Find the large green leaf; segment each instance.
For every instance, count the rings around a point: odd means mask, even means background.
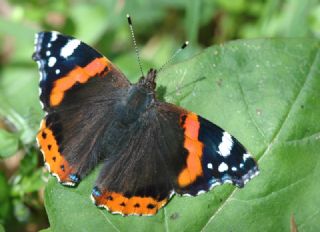
[[[45,191],[45,202],[52,231],[204,231],[290,231],[290,219],[293,214],[299,231],[320,231],[319,195],[320,185],[318,178],[320,174],[319,152],[320,138],[320,64],[319,42],[309,39],[261,39],[259,40],[237,41],[210,48],[192,59],[167,68],[159,77],[159,84],[165,92],[165,96],[168,101],[178,104],[207,118],[219,125],[234,135],[248,148],[258,161],[261,171],[260,175],[248,183],[244,189],[239,189],[227,184],[216,188],[208,193],[195,197],[183,197],[175,196],[156,216],[144,217],[112,215],[105,210],[100,210],[93,205],[89,198],[98,170],[82,181],[77,188],[69,188],[59,185],[55,179],[51,178]]]

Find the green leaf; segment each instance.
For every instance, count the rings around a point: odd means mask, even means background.
[[[18,142],[19,144],[18,138],[16,135],[8,132],[6,130],[0,129],[0,158],[4,158],[9,157],[15,154],[15,153],[18,149]]]
[[[45,228],[47,229],[40,230],[40,232],[52,232],[51,228]]]
[[[195,197],[183,197],[175,196],[156,216],[146,217],[112,215],[105,210],[98,209],[91,203],[89,196],[99,169],[83,180],[77,188],[69,188],[62,186],[52,177],[48,183],[45,194],[45,203],[52,231],[125,231],[129,230],[142,231],[212,231],[290,231],[290,219],[293,214],[299,231],[319,231],[320,213],[319,209],[320,201],[319,195],[320,185],[318,178],[320,174],[319,150],[320,140],[320,60],[319,43],[311,39],[261,39],[259,40],[240,40],[209,48],[197,56],[185,62],[169,67],[160,75],[158,84],[165,93],[166,100],[180,105],[209,119],[228,131],[241,141],[257,159],[261,170],[260,175],[248,183],[244,189],[239,189],[227,184],[216,188],[208,193]]]
[[[4,174],[5,173],[0,172],[0,190],[1,188],[0,195],[0,232],[1,232],[1,224],[5,222],[9,217],[9,213],[11,208],[10,197],[10,187]]]
[[[110,13],[111,9],[105,9],[100,6],[96,4],[91,4],[85,3],[79,4],[79,3],[74,5],[70,16],[74,21],[75,25],[78,25],[75,36],[77,38],[81,38],[82,40],[92,44],[97,41],[106,29],[107,26],[112,23],[107,20],[107,17]],[[93,28],[92,25],[96,25]],[[89,30],[92,33],[88,33]]]
[[[6,17],[0,17],[0,39],[4,36],[8,36],[13,43],[14,40],[14,44],[15,48],[12,52],[10,60],[12,62],[21,63],[19,64],[24,64],[27,62],[31,63],[30,54],[32,54],[33,48],[29,45],[33,43],[34,39],[34,34],[36,31],[34,28],[29,25],[28,26],[24,23],[21,21],[16,21],[12,20],[4,19]],[[23,78],[19,79],[23,80]]]
[[[40,169],[34,169],[34,173],[31,173],[33,174],[27,176],[23,175],[19,175],[15,178],[20,181],[12,187],[12,191],[11,195],[14,196],[22,196],[26,194],[27,193],[32,193],[37,191],[38,190],[42,187],[44,187],[44,182],[42,178],[43,176],[43,171]]]
[[[6,66],[2,71],[3,75],[0,80],[0,116],[5,117],[10,123],[14,125],[20,136],[20,140],[25,144],[34,143],[34,139],[36,131],[35,127],[38,128],[40,119],[42,114],[38,98],[38,87],[39,75],[36,71],[36,65],[33,63],[33,68]],[[15,81],[19,79],[19,82]]]
[[[26,222],[30,219],[31,213],[30,209],[19,199],[15,199],[14,201],[13,199],[14,214],[15,218],[20,222]]]
[[[30,194],[36,192],[45,186],[43,171],[41,168],[38,168],[39,161],[38,160],[38,156],[39,154],[33,150],[32,150],[23,157],[24,158],[20,161],[19,172],[15,175],[14,182],[14,183],[11,189],[11,196],[14,197],[22,197],[26,195],[26,194]]]
[[[201,7],[201,1],[193,1],[189,3],[191,4],[187,4],[186,17],[186,25],[188,36],[189,39],[192,44],[196,44],[196,43],[198,39],[199,26]]]

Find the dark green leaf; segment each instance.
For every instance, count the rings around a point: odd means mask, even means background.
[[[260,175],[248,183],[244,189],[238,189],[230,185],[219,186],[208,193],[193,198],[176,196],[154,217],[144,217],[112,215],[105,210],[100,210],[93,205],[89,198],[98,170],[82,181],[77,188],[68,188],[60,185],[52,177],[46,189],[45,202],[52,231],[125,231],[129,230],[146,231],[290,231],[290,217],[295,214],[295,220],[299,231],[319,231],[320,182],[317,181],[320,174],[319,150],[320,142],[320,61],[319,42],[309,39],[262,39],[260,40],[237,41],[222,45],[212,47],[190,60],[170,67],[160,74],[158,85],[165,86],[165,96],[168,101],[176,103],[209,119],[228,131],[241,141],[257,159],[261,170]]]
[[[12,191],[11,195],[16,197],[26,195],[24,194],[35,192],[44,186],[44,182],[42,178],[43,176],[42,170],[40,169],[34,169],[33,173],[27,176],[28,175],[18,175],[16,178],[17,181],[18,179],[18,183],[14,183],[16,184],[12,187]]]
[[[40,232],[52,232],[51,228],[45,228],[47,229],[40,230]]]
[[[30,219],[30,215],[31,213],[29,208],[19,200],[17,199],[13,201],[14,211],[14,215],[16,219],[20,222],[26,222]]]
[[[0,232],[5,232],[5,230],[3,226],[3,225],[0,224]]]
[[[37,153],[33,151],[29,153],[24,156],[20,163],[19,172],[24,176],[31,175],[36,168],[39,162],[38,159],[38,153]]]
[[[8,219],[11,205],[10,204],[10,187],[8,183],[7,182],[5,175],[1,172],[0,173],[0,190],[1,188],[0,195],[0,232],[1,232],[1,223]]]

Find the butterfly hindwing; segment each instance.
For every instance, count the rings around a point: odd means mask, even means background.
[[[106,58],[92,48],[77,39],[54,32],[39,32],[36,37],[35,51],[33,58],[38,62],[40,73],[40,99],[46,112],[46,115],[42,122],[37,138],[49,170],[58,178],[61,183],[68,185],[74,185],[92,169],[107,154],[101,154],[99,150],[100,146],[103,146],[97,138],[103,134],[103,129],[109,122],[108,118],[112,118],[112,106],[119,100],[130,84],[120,71]]]
[[[120,133],[114,135],[120,142],[121,146],[115,146],[114,155],[111,159],[107,160],[102,168],[96,183],[96,187],[92,193],[92,197],[96,205],[107,208],[110,212],[126,215],[153,215],[163,206],[167,203],[174,191],[176,177],[185,163],[183,143],[183,130],[179,124],[179,113],[167,108],[163,110],[153,107],[134,123],[130,127],[125,133],[121,133],[120,126],[114,131],[120,131]]]
[[[195,195],[208,191],[215,186],[229,181],[240,188],[257,173],[258,169],[255,162],[251,156],[237,140],[219,127],[204,118],[168,103],[158,103],[156,109],[150,111],[125,133],[119,132],[116,137],[120,136],[121,146],[117,146],[116,154],[111,159],[107,160],[102,168],[94,189],[92,193],[92,198],[97,205],[107,208],[111,212],[126,215],[130,214],[147,215],[155,214],[170,198],[174,192],[185,195]],[[114,131],[121,131],[120,127]]]

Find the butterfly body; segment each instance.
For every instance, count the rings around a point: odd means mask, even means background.
[[[169,103],[163,102],[156,98],[156,70],[152,69],[135,84],[130,83],[124,75],[106,58],[92,48],[77,39],[54,32],[41,32],[36,35],[34,59],[38,64],[40,72],[40,99],[46,114],[41,124],[37,139],[48,169],[62,184],[75,186],[97,166],[103,164],[94,186],[91,196],[95,204],[106,208],[113,213],[125,215],[153,215],[166,204],[174,193],[194,196],[207,191],[217,185],[229,182],[239,187],[243,187],[245,183],[258,174],[258,169],[255,161],[243,146],[233,137],[218,126],[192,112]]]
[[[136,84],[132,85],[128,88],[127,93],[120,102],[116,103],[115,110],[117,114],[117,119],[125,124],[135,123],[139,118],[141,118],[145,112],[155,106],[156,102],[155,94],[155,90],[149,87],[152,85],[149,80],[141,79],[141,81]],[[149,73],[154,73],[151,69]],[[151,74],[154,75],[156,74]]]

